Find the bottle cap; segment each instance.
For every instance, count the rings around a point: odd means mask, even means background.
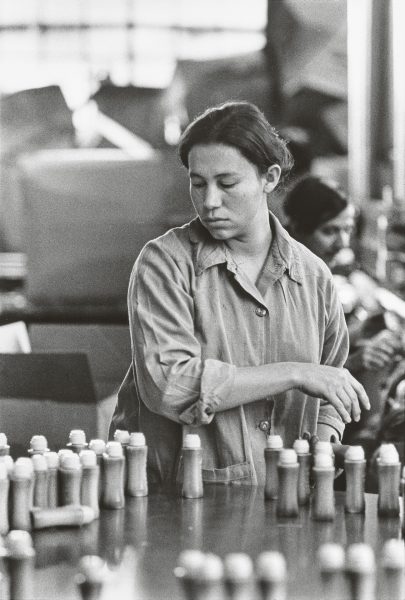
[[[23,558],[35,556],[35,552],[33,546],[32,538],[29,532],[21,530],[11,530],[6,537],[6,547],[8,551],[8,555],[13,558]]]
[[[81,508],[83,517],[83,524],[88,524],[94,520],[95,518],[95,513],[94,509],[88,506],[82,505],[81,504]]]
[[[362,543],[356,543],[351,545],[347,548],[345,566],[346,570],[350,572],[362,574],[370,574],[374,572],[375,565],[373,549],[369,545]]]
[[[4,447],[8,446],[8,442],[6,434],[0,432],[0,447],[4,448]]]
[[[334,457],[334,453],[333,448],[330,442],[326,441],[318,441],[315,446],[315,454],[327,454]]]
[[[349,446],[345,453],[345,460],[352,461],[364,461],[365,459],[365,454],[364,450],[362,446]]]
[[[79,455],[72,452],[71,454],[65,454],[60,457],[60,465],[63,469],[72,470],[78,470],[81,468],[81,464]]]
[[[3,462],[1,462],[0,465],[0,478],[1,480],[9,478],[8,477],[8,472],[6,464]]]
[[[91,583],[99,583],[104,581],[106,573],[106,569],[105,562],[99,556],[95,555],[86,555],[81,558],[79,562],[79,571],[83,576],[84,580]]]
[[[258,555],[256,562],[256,571],[257,577],[261,580],[275,582],[281,582],[285,580],[287,575],[286,562],[284,556],[280,552],[274,551],[265,551]]]
[[[280,435],[269,435],[266,440],[266,447],[272,449],[282,449],[283,447],[283,441]]]
[[[183,448],[200,448],[201,446],[201,442],[200,438],[198,434],[186,434],[183,444]]]
[[[86,436],[84,431],[80,429],[74,429],[70,431],[69,436],[69,440],[71,444],[78,445],[85,445],[86,443]]]
[[[89,443],[89,449],[93,450],[96,454],[97,455],[102,455],[105,451],[105,447],[106,445],[103,439],[92,439]]]
[[[191,578],[199,577],[204,560],[204,555],[202,551],[192,549],[194,550],[185,550],[180,553],[177,560],[178,566],[176,573],[179,576],[183,576]]]
[[[305,439],[296,439],[293,444],[293,448],[297,454],[308,454],[310,451],[309,442]]]
[[[398,464],[399,460],[399,455],[395,445],[391,443],[382,444],[379,449],[379,462],[382,464]]]
[[[123,457],[123,449],[121,443],[117,441],[109,441],[106,445],[106,452],[109,457],[115,458],[119,457]]]
[[[13,458],[10,455],[0,456],[0,463],[3,463],[6,467],[8,473],[11,473],[13,470],[14,466],[14,462]]]
[[[53,469],[58,468],[59,464],[59,454],[53,451],[49,451],[44,455],[47,463],[48,469]]]
[[[63,448],[58,451],[59,460],[61,461],[63,456],[70,454],[73,454],[73,451],[69,448]]]
[[[206,553],[203,558],[203,562],[200,569],[200,578],[205,581],[219,581],[222,579],[224,570],[222,561],[220,557],[212,553]]]
[[[321,453],[322,454],[316,454],[314,457],[314,466],[317,468],[323,468],[325,469],[334,468],[333,458],[330,455]]]
[[[345,561],[345,556],[344,549],[341,545],[334,543],[325,543],[321,545],[318,551],[318,558],[320,566],[320,570],[326,572],[343,570]]]
[[[122,444],[128,444],[130,439],[130,435],[128,431],[127,430],[123,430],[117,429],[114,433],[114,440],[119,442]]]
[[[13,476],[17,478],[28,478],[32,477],[33,473],[33,464],[30,458],[22,457],[19,457],[14,464],[13,472]]]
[[[34,454],[31,459],[33,466],[34,471],[46,471],[48,467],[46,459],[44,455],[40,454]]]
[[[226,579],[234,581],[244,581],[249,580],[252,576],[253,572],[253,568],[252,561],[249,555],[242,553],[231,553],[226,555],[224,559],[224,575]]]
[[[129,446],[140,447],[142,447],[146,445],[146,440],[144,434],[140,432],[134,432],[130,434]]]
[[[38,451],[40,452],[48,450],[48,443],[46,437],[42,435],[33,435],[30,441],[30,446],[31,450]]]
[[[96,454],[93,450],[89,449],[83,449],[80,453],[79,455],[81,463],[83,467],[93,467],[97,465],[97,458]]]
[[[294,449],[288,448],[286,449],[282,449],[279,456],[279,464],[286,465],[293,464],[297,464],[297,455]]]
[[[381,563],[384,568],[391,569],[405,570],[405,548],[403,540],[394,538],[386,541],[383,547],[382,552]]]

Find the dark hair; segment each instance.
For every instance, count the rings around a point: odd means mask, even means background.
[[[188,156],[192,147],[198,144],[222,144],[234,147],[239,150],[244,157],[257,167],[262,176],[272,164],[278,164],[281,169],[280,181],[285,180],[293,165],[293,159],[285,141],[269,123],[262,112],[251,102],[234,102],[227,102],[219,106],[210,108],[188,125],[181,137],[179,144],[179,155],[184,166],[188,169]]]
[[[346,196],[343,191],[339,188],[336,182],[313,176],[305,176],[296,183],[287,193],[284,204],[284,210],[291,224],[296,231],[304,233],[311,233],[321,225],[340,214],[348,205],[348,201]]]

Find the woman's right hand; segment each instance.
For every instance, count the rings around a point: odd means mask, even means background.
[[[325,400],[331,404],[337,411],[345,423],[349,423],[352,418],[356,421],[360,420],[361,407],[370,410],[370,403],[364,388],[350,373],[347,369],[309,363],[296,363],[298,372],[298,388],[305,393],[311,396]]]

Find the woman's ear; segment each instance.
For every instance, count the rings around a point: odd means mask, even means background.
[[[266,175],[266,181],[264,186],[264,190],[267,194],[274,190],[278,183],[280,179],[281,173],[281,169],[278,163],[270,166],[267,170]]]

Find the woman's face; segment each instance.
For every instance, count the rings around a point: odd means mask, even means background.
[[[315,254],[321,258],[329,267],[339,251],[350,246],[350,240],[355,224],[355,210],[353,206],[349,205],[335,217],[326,222],[321,225],[310,234],[301,234],[298,239]]]
[[[261,175],[256,166],[246,159],[237,148],[221,144],[199,144],[192,147],[189,153],[189,170],[191,198],[196,211],[202,223],[214,238],[220,240],[228,240],[234,238],[243,239],[257,231],[257,227],[263,226],[263,219],[268,222],[267,195],[277,184],[279,177],[279,167],[275,165],[270,168],[267,175]]]

